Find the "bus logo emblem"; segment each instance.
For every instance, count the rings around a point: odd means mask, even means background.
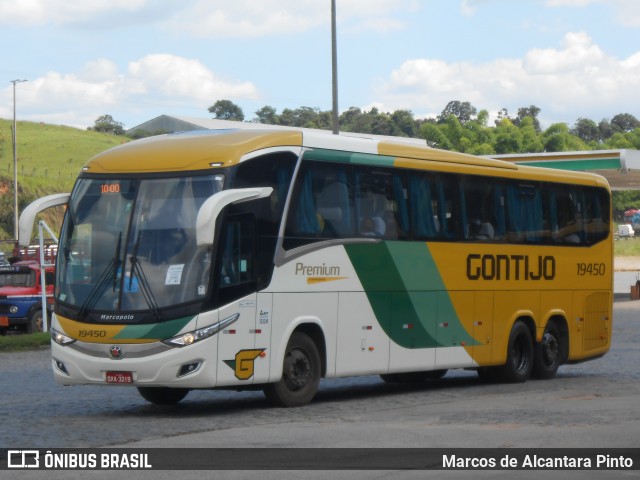
[[[234,370],[236,378],[240,380],[249,380],[254,374],[254,363],[256,358],[262,354],[267,349],[248,349],[246,350],[242,350],[237,353],[234,360],[224,360],[224,363]]]
[[[117,360],[122,358],[122,350],[120,346],[115,345],[110,347],[109,351],[110,357]]]

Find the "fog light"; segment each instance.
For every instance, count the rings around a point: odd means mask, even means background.
[[[11,307],[9,309],[10,313],[14,314],[18,312],[18,307],[16,306],[10,306]]]
[[[54,358],[54,362],[57,369],[58,370],[62,373],[68,376],[69,376],[69,374],[64,363],[61,362],[55,359]]]
[[[182,365],[179,371],[177,376],[179,377],[183,377],[191,374],[195,372],[200,368],[201,364],[201,362],[194,362],[188,364]]]

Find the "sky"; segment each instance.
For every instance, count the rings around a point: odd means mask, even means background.
[[[0,40],[4,52],[0,61],[0,118],[13,119],[13,80],[28,80],[15,85],[17,119],[86,128],[106,113],[129,129],[162,114],[211,118],[208,108],[218,100],[229,99],[242,108],[247,121],[254,119],[256,110],[268,105],[280,112],[304,106],[326,110],[332,109],[330,0],[0,0]],[[479,110],[486,109],[493,119],[503,107],[515,116],[519,107],[538,106],[543,128],[560,121],[572,126],[579,117],[598,121],[625,112],[640,118],[640,0],[337,0],[338,101],[340,112],[352,107],[390,112],[407,108],[418,118],[438,116],[450,100],[468,101]]]

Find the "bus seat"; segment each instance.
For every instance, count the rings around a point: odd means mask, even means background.
[[[326,224],[330,225],[337,235],[347,234],[351,231],[349,210],[349,194],[347,186],[343,183],[339,182],[333,182],[325,187],[318,196],[317,201],[317,212],[324,220]]]

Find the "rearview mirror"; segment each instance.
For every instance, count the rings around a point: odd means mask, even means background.
[[[216,193],[207,199],[199,209],[196,221],[196,239],[198,247],[208,246],[213,244],[214,232],[215,223],[219,214],[226,206],[268,197],[273,191],[273,187],[257,187],[252,188],[224,190]]]
[[[19,218],[18,241],[19,245],[24,247],[30,244],[35,218],[38,213],[48,208],[65,204],[69,201],[70,193],[63,193],[61,194],[53,194],[36,200],[27,206],[23,211]]]

